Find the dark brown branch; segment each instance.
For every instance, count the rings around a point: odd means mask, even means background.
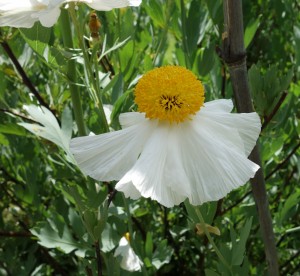
[[[0,43],[2,47],[11,60],[15,66],[15,67],[20,75],[25,86],[29,87],[28,88],[34,95],[40,104],[48,109],[48,110],[52,112],[55,117],[56,117],[56,114],[55,113],[44,100],[37,90],[36,89],[28,77],[26,73],[20,64],[18,60],[11,49],[9,45],[6,41],[1,41]]]
[[[21,238],[28,237],[32,237],[33,235],[29,232],[19,232],[5,231],[1,231],[0,229],[0,236],[3,237],[12,237],[16,238],[21,237]]]
[[[246,54],[244,44],[244,31],[243,22],[242,1],[230,0],[223,0],[224,16],[224,21],[225,31],[222,35],[223,45],[223,51],[222,56],[229,68],[230,75],[238,112],[247,113],[254,111],[249,87],[246,63]],[[260,155],[257,145],[253,150],[249,157],[250,159],[261,167],[257,172],[255,176],[251,181],[253,195],[258,212],[260,225],[265,249],[266,258],[270,275],[275,276],[279,275],[279,270],[276,247],[271,215],[270,213],[268,200]]]
[[[98,276],[102,276],[102,265],[101,254],[99,245],[99,241],[97,240],[94,244],[96,253],[97,267],[97,274]]]
[[[85,268],[86,274],[88,276],[93,276],[93,271],[92,273],[91,267],[90,269],[87,265]]]
[[[272,111],[269,116],[268,115],[264,122],[261,129],[262,129],[262,132],[267,125],[268,125],[275,115],[279,109],[285,99],[288,94],[288,92],[286,91],[284,91],[281,96],[276,105]]]
[[[296,146],[285,159],[281,162],[266,176],[266,180],[268,179],[275,173],[284,166],[287,162],[296,152],[300,146],[300,141]]]
[[[7,113],[20,118],[24,120],[30,121],[30,122],[35,123],[37,122],[19,113],[17,113],[14,111],[12,111],[8,109],[2,109],[1,107],[0,112],[2,112]]]

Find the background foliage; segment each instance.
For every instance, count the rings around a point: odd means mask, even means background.
[[[134,274],[155,275],[230,275],[228,269],[217,257],[206,237],[197,233],[199,219],[194,209],[183,205],[168,209],[153,201],[142,199],[135,201],[125,199],[122,194],[113,192],[114,183],[97,183],[81,174],[72,162],[72,158],[64,146],[77,132],[71,100],[67,71],[70,60],[75,61],[77,77],[75,84],[80,91],[86,127],[96,134],[104,132],[105,127],[97,99],[101,99],[104,104],[111,105],[110,128],[119,129],[118,114],[136,109],[133,100],[133,89],[138,77],[145,72],[155,67],[170,64],[182,65],[192,70],[204,83],[206,90],[206,100],[232,97],[231,85],[226,67],[217,52],[222,43],[223,21],[222,1],[178,0],[143,0],[141,7],[123,9],[97,13],[102,25],[100,31],[100,42],[91,46],[86,38],[85,45],[81,46],[73,25],[73,49],[63,47],[62,31],[65,26],[62,20],[52,28],[45,28],[38,24],[31,29],[1,28],[1,45],[8,44],[32,83],[53,112],[49,112],[47,123],[42,122],[40,117],[30,118],[23,105],[38,105],[35,95],[27,88],[4,48],[0,48],[0,186],[0,275],[85,275],[89,269],[96,272],[95,241],[100,240],[104,275],[125,275],[130,273],[119,268],[118,259],[112,255],[121,237],[129,231],[131,235],[131,245],[144,263],[143,271]],[[263,122],[260,145],[278,251],[281,275],[298,275],[300,269],[299,212],[300,190],[299,186],[300,156],[299,98],[300,92],[300,1],[254,1],[244,0],[243,4],[248,73],[254,105]],[[265,275],[267,269],[256,209],[248,183],[218,202],[213,202],[199,207],[207,224],[218,227],[222,235],[213,238],[235,274]],[[75,15],[81,31],[86,37],[90,36],[88,25],[90,10],[81,5]],[[107,196],[112,200],[107,211]],[[100,64],[96,59],[103,54]],[[39,138],[35,133],[47,139]]]

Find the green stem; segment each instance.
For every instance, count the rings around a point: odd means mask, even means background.
[[[182,30],[182,37],[185,60],[186,66],[189,69],[191,69],[190,56],[188,47],[187,42],[186,24],[186,11],[184,3],[184,0],[180,0],[181,12]]]
[[[94,63],[95,65],[93,69],[92,65],[93,61],[90,61],[88,53],[88,51],[85,46],[84,41],[84,36],[82,30],[82,28],[79,23],[76,16],[75,4],[73,3],[69,3],[69,12],[76,31],[78,38],[78,43],[83,55],[85,68],[87,72],[88,78],[91,85],[91,89],[93,100],[94,98],[96,108],[98,109],[98,113],[100,114],[101,120],[104,124],[103,128],[105,132],[109,132],[109,127],[106,118],[101,98],[101,93],[99,79],[98,77],[94,78],[94,71],[97,75],[98,71],[97,66],[97,63]]]
[[[201,225],[203,228],[206,235],[208,239],[215,251],[217,255],[221,261],[228,269],[231,273],[232,275],[233,273],[232,269],[231,267],[225,259],[214,242],[207,228],[203,217],[199,208],[195,208],[196,213],[200,221]]]
[[[127,215],[128,221],[128,228],[131,239],[133,238],[133,234],[132,221],[129,207],[128,200],[128,198],[127,200],[122,192],[122,196],[123,198],[125,211]]]
[[[76,84],[77,79],[76,66],[76,62],[73,58],[67,62],[67,76],[69,80],[69,84],[74,113],[76,123],[78,128],[78,132],[79,136],[86,136],[86,131],[85,126],[83,118],[83,112],[81,103],[80,94],[78,87]],[[71,28],[68,12],[63,9],[60,18],[62,27],[61,29],[63,40],[64,46],[68,49],[74,49],[73,44]]]

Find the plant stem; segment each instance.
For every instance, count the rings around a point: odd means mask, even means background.
[[[56,117],[56,115],[55,111],[51,109],[49,105],[47,104],[43,98],[39,93],[29,78],[21,65],[10,47],[8,43],[4,40],[5,41],[1,41],[0,43],[2,47],[8,56],[11,60],[22,79],[24,85],[28,87],[28,88],[35,97],[40,104],[45,107]],[[57,118],[58,122],[60,121]],[[0,31],[0,35],[1,37],[1,33]]]
[[[69,80],[69,84],[74,113],[76,123],[78,128],[78,132],[79,136],[85,136],[86,134],[85,124],[84,124],[82,107],[81,103],[80,94],[78,87],[76,84],[77,78],[76,66],[76,62],[74,59],[70,59],[67,64],[67,76]],[[60,18],[62,27],[61,29],[64,45],[68,49],[74,49],[72,37],[72,32],[68,12],[63,9]]]
[[[223,256],[214,242],[207,228],[203,217],[199,208],[195,208],[196,213],[200,221],[201,225],[203,228],[206,235],[208,239],[215,251],[218,257],[223,264],[228,268],[231,273],[232,274],[233,274],[231,266],[228,263]]]
[[[102,265],[101,254],[99,244],[99,240],[97,240],[97,242],[96,240],[94,244],[95,246],[96,255],[97,261],[97,273],[98,271],[97,275],[99,276],[102,276]]]
[[[105,132],[109,132],[109,127],[106,118],[101,98],[101,93],[99,80],[97,66],[98,62],[93,63],[95,68],[94,68],[90,65],[94,62],[93,61],[89,59],[88,51],[85,46],[83,38],[84,38],[84,36],[81,28],[82,28],[76,18],[76,14],[75,7],[74,3],[70,3],[69,6],[69,12],[73,22],[78,38],[78,43],[83,55],[85,68],[89,82],[91,85],[90,89],[92,93],[91,93],[97,109],[101,119],[104,125],[103,128]],[[94,72],[96,75],[96,77],[94,77]]]
[[[184,0],[180,0],[181,13],[182,29],[182,35],[183,47],[185,55],[185,64],[188,69],[191,69],[191,65],[190,58],[189,50],[187,42],[186,24],[186,12],[185,7]]]
[[[225,31],[222,36],[223,40],[223,58],[228,66],[231,78],[232,85],[238,112],[250,113],[254,111],[251,98],[248,80],[246,62],[246,54],[244,44],[243,12],[242,11],[242,1],[228,0],[223,0],[224,16],[224,21]],[[269,265],[269,274],[273,276],[279,275],[279,271],[276,247],[271,215],[270,213],[268,199],[265,186],[264,173],[263,175],[262,164],[258,147],[256,146],[248,158],[261,167],[257,172],[255,176],[251,181],[252,189],[254,198],[258,212],[260,225],[265,249],[266,258]]]
[[[122,194],[123,199],[124,203],[125,213],[126,211],[128,222],[128,228],[131,240],[132,240],[133,236],[132,220],[131,217],[128,201],[129,200],[125,198],[124,194]]]

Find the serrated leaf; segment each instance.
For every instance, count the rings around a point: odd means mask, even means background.
[[[63,231],[63,235],[60,237],[57,231],[53,230],[49,224],[45,224],[44,226],[38,229],[31,229],[30,232],[35,236],[39,238],[39,244],[47,248],[58,248],[64,252],[64,253],[68,254],[73,251],[80,250],[84,249],[82,245],[77,242],[73,239],[72,235],[67,227],[68,226],[65,226]]]

